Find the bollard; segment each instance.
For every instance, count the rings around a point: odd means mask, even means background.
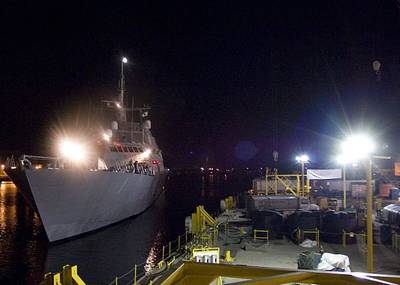
[[[71,266],[69,265],[64,265],[62,271],[62,284],[65,285],[71,285],[73,284],[72,281]]]
[[[53,280],[53,285],[62,285],[61,280],[61,278],[60,273],[56,273],[55,275],[54,273]]]
[[[40,285],[52,285],[53,283],[53,274],[50,272],[49,272],[44,275],[44,279],[43,282],[40,283]]]
[[[234,261],[234,259],[235,258],[231,257],[231,253],[230,250],[226,250],[225,257],[225,262],[229,262],[229,263]]]

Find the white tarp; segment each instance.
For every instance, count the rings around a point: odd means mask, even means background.
[[[323,253],[321,257],[321,260],[317,268],[319,270],[330,271],[336,269],[341,269],[345,271],[346,272],[351,272],[350,266],[350,262],[348,256],[339,254]]]
[[[307,178],[310,180],[316,180],[335,179],[341,179],[342,177],[342,170],[340,169],[308,169],[307,172]]]

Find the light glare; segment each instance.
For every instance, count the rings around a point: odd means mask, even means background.
[[[63,157],[72,161],[74,161],[78,162],[82,161],[86,158],[86,154],[83,146],[79,144],[69,140],[64,140],[60,145],[60,152]]]
[[[142,155],[140,155],[142,159],[146,159],[149,158],[149,157],[152,152],[150,149],[146,149],[143,153],[140,154]]]
[[[358,160],[367,158],[375,149],[375,145],[371,138],[365,135],[353,135],[345,140],[341,145],[342,155],[341,155],[345,161],[354,162]]]
[[[103,133],[103,139],[108,142],[110,142],[110,135],[109,135],[105,133]]]
[[[128,61],[129,60],[125,57],[123,57],[122,60],[123,63],[127,63]]]
[[[309,156],[305,154],[303,154],[299,156],[296,156],[296,161],[302,163],[308,163],[309,161]]]

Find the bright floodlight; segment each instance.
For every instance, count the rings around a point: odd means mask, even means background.
[[[144,159],[150,158],[149,157],[152,152],[150,149],[146,149],[143,153],[142,152],[140,156],[143,160]]]
[[[123,63],[127,63],[128,61],[129,60],[125,57],[123,57],[122,60]]]
[[[371,138],[365,135],[354,135],[347,138],[341,145],[342,155],[347,161],[351,161],[353,162],[358,160],[367,158],[375,149],[375,145]]]
[[[120,103],[118,102],[115,103],[116,107],[120,109],[122,107]]]
[[[103,133],[103,139],[108,142],[110,142],[110,140],[111,136],[109,134],[105,133]]]
[[[85,151],[83,146],[79,144],[69,140],[64,140],[60,145],[60,152],[63,157],[72,161],[74,161],[78,162],[83,161],[86,157]]]
[[[296,156],[296,161],[300,163],[308,163],[309,161],[309,156],[305,154],[303,154],[299,156]]]

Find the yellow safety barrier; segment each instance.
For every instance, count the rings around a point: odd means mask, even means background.
[[[82,280],[78,274],[77,267],[77,265],[72,266],[68,265],[64,265],[61,273],[57,273],[53,274],[51,273],[46,273],[44,277],[44,280],[39,284],[44,285],[85,285],[86,283]]]
[[[219,263],[220,259],[220,251],[219,247],[200,247],[198,248],[193,248],[192,251],[192,259],[196,261],[196,262],[213,263]]]
[[[346,247],[346,238],[347,236],[352,237],[356,237],[360,236],[363,237],[364,245],[367,243],[367,234],[364,232],[361,233],[347,232],[343,230],[342,237],[342,243],[343,247]]]
[[[318,228],[316,228],[313,230],[303,230],[299,228],[298,227],[296,234],[297,240],[299,244],[300,242],[304,240],[304,236],[308,234],[316,235],[315,236],[315,240],[317,243],[318,248],[320,245],[320,232]]]
[[[278,189],[281,185],[284,189],[284,194],[289,194],[297,196],[304,196],[309,194],[311,188],[309,179],[306,179],[306,185],[304,185],[304,189],[302,189],[301,182],[301,174],[276,174],[269,175],[267,171],[265,176],[266,184],[265,195],[273,194],[278,196]]]
[[[253,237],[254,241],[259,240],[265,240],[269,241],[269,230],[263,229],[254,229],[254,235]],[[267,235],[257,235],[257,233],[263,233]]]

